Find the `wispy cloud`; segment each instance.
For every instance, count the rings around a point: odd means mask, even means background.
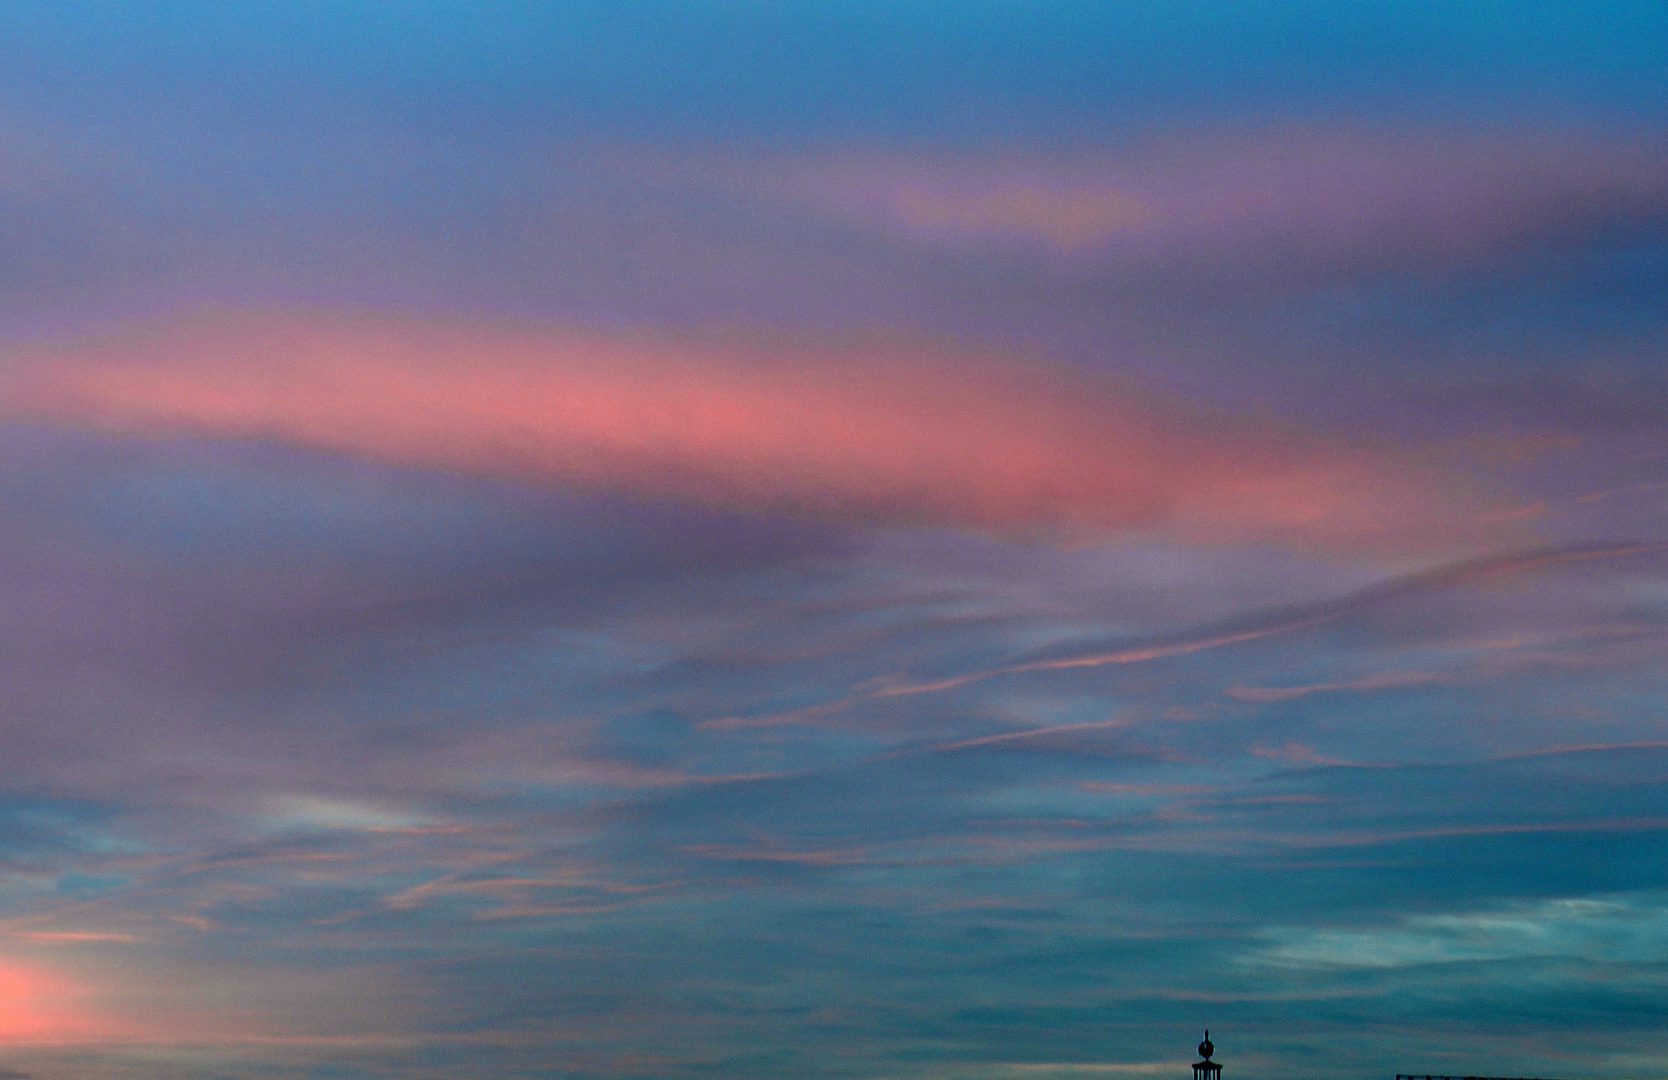
[[[1404,671],[1373,673],[1349,680],[1321,682],[1295,686],[1276,687],[1232,686],[1226,692],[1230,697],[1245,701],[1260,702],[1284,701],[1319,693],[1363,692],[1421,686],[1446,681],[1450,676],[1432,672]]]
[[[1045,656],[928,680],[882,677],[871,681],[851,696],[787,712],[756,717],[731,717],[707,722],[712,728],[745,727],[804,722],[835,714],[859,702],[946,692],[995,677],[1147,663],[1244,644],[1319,627],[1396,600],[1511,575],[1525,574],[1560,565],[1668,552],[1668,543],[1630,543],[1626,544],[1583,544],[1468,560],[1386,581],[1347,595],[1312,604],[1240,615],[1229,621],[1105,649],[1053,647]],[[1254,701],[1284,700],[1326,690],[1362,690],[1444,681],[1421,673],[1366,677],[1349,683],[1331,683],[1292,688],[1229,687],[1228,696]]]
[[[132,434],[188,432],[265,439],[468,473],[642,493],[722,506],[894,523],[947,524],[1083,536],[1134,531],[1207,539],[1279,539],[1299,544],[1388,546],[1464,544],[1488,534],[1458,513],[1444,477],[1410,471],[1392,454],[1254,422],[1205,417],[1129,397],[1088,376],[898,342],[832,347],[740,340],[706,340],[366,317],[251,314],[163,324],[65,347],[13,353],[4,401],[12,415],[56,418]]]
[[[1154,269],[1188,260],[1266,263],[1297,260],[1307,271],[1441,265],[1483,257],[1504,248],[1562,237],[1612,221],[1659,217],[1668,211],[1668,185],[1661,180],[1668,149],[1652,136],[1556,130],[1467,130],[1434,126],[1380,127],[1314,124],[1150,139],[1111,153],[921,155],[914,158],[853,154],[753,166],[753,182],[916,237],[940,243],[1008,242]]]
[[[1485,911],[1413,916],[1389,926],[1354,928],[1291,928],[1267,931],[1268,945],[1240,959],[1244,961],[1289,966],[1330,965],[1371,968],[1397,968],[1428,964],[1472,963],[1534,959],[1571,959],[1600,963],[1656,963],[1668,956],[1668,915],[1657,896],[1647,895],[1559,899],[1509,905]]]

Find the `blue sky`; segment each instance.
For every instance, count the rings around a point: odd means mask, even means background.
[[[1668,753],[1662,656],[1668,619],[1668,136],[1663,127],[1668,16],[1658,4],[658,3],[11,3],[0,15],[0,909],[0,1068],[44,1080],[710,1077],[995,1080],[1182,1077],[1207,1026],[1228,1080],[1402,1072],[1652,1078],[1668,999]]]

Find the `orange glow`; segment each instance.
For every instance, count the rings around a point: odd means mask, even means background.
[[[1265,426],[1199,418],[1137,400],[1088,375],[894,342],[823,347],[374,318],[257,314],[184,321],[14,359],[0,398],[13,415],[51,416],[127,433],[191,432],[270,439],[405,464],[687,500],[720,507],[1095,538],[1112,531],[1153,530],[1204,541],[1274,538],[1307,543],[1446,543],[1475,516],[1447,513],[1443,493],[1384,455]]]
[[[78,1003],[85,993],[61,974],[40,966],[10,961],[0,961],[0,1044],[60,1043],[97,1038],[107,1034],[106,1025],[82,1011]]]

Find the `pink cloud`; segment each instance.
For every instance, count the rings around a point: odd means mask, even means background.
[[[554,326],[502,326],[405,318],[317,314],[235,313],[149,325],[103,338],[13,354],[0,384],[0,405],[13,417],[50,418],[128,434],[192,433],[272,440],[414,466],[683,500],[726,508],[1092,538],[1132,530],[1207,541],[1282,540],[1301,544],[1438,549],[1475,540],[1474,508],[1462,513],[1446,481],[1401,455],[1288,429],[1143,401],[1087,374],[905,341],[862,341],[837,345],[598,332]]]
[[[1310,263],[1445,263],[1620,216],[1668,213],[1668,148],[1658,140],[1587,133],[1396,129],[1311,125],[1243,133],[1161,138],[1110,151],[882,155],[855,153],[754,164],[738,184],[895,229],[931,243],[1006,242],[1039,246],[1061,254],[1097,252],[1135,264],[1203,258]]]

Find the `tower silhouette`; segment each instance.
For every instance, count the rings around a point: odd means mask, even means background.
[[[1220,1080],[1221,1065],[1211,1060],[1215,1048],[1209,1037],[1208,1028],[1204,1034],[1204,1039],[1198,1046],[1198,1051],[1203,1059],[1193,1064],[1194,1080]]]

